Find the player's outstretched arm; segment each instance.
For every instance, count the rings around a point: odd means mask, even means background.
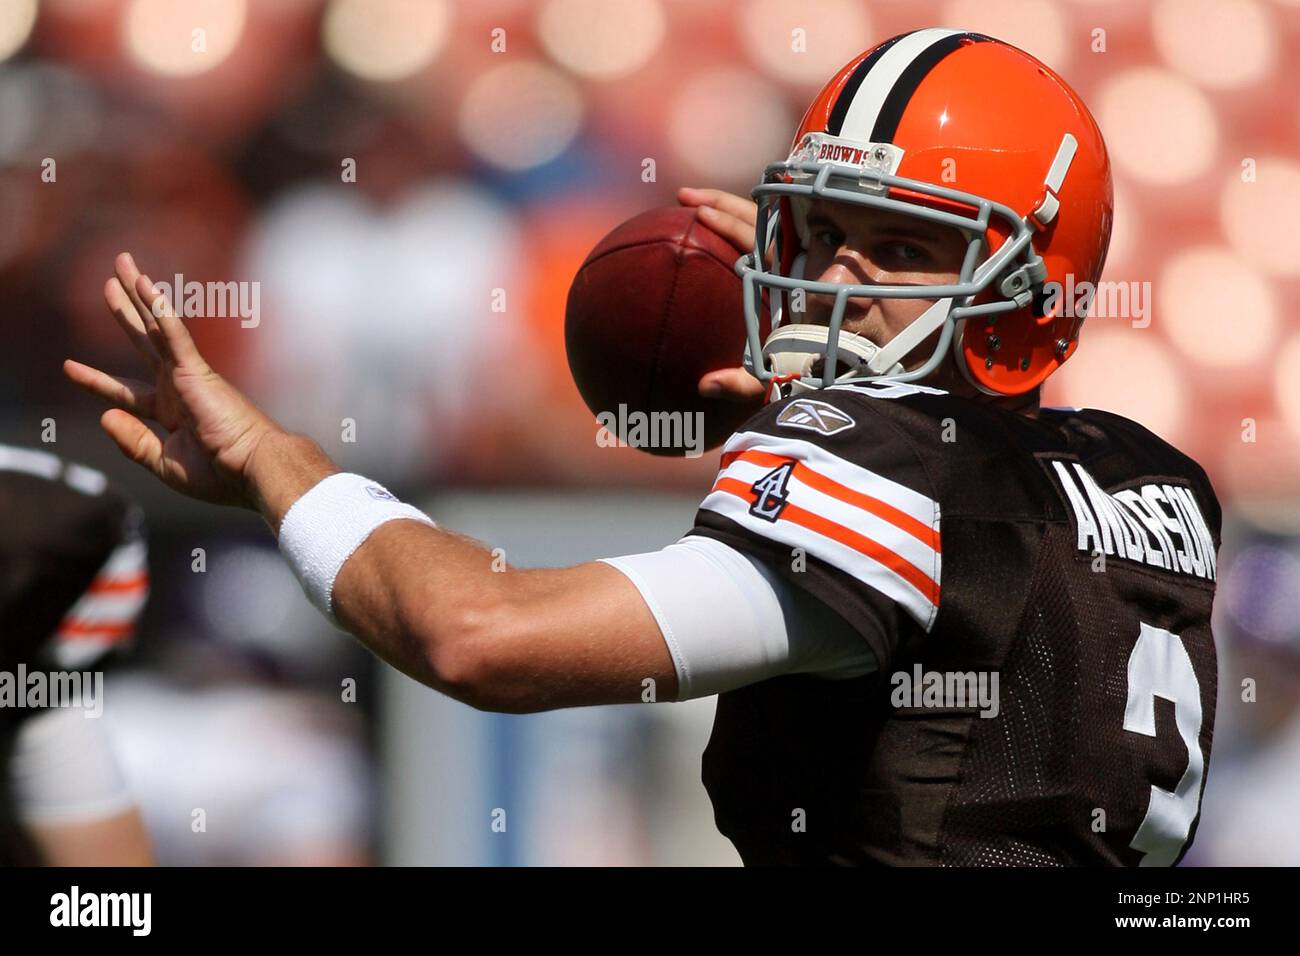
[[[636,587],[616,568],[597,562],[561,569],[493,569],[501,560],[474,540],[409,521],[393,521],[379,527],[344,565],[334,585],[339,621],[381,656],[416,679],[480,709],[518,713],[597,704],[677,700],[678,693],[676,669],[658,625]]]
[[[657,624],[634,585],[622,573],[603,563],[535,572],[509,569],[481,545],[420,520],[390,520],[376,527],[344,561],[328,592],[328,610],[375,653],[414,678],[480,708],[518,712],[646,699],[650,685],[657,700],[676,699],[676,673]],[[196,499],[257,509],[278,536],[291,508],[328,478],[347,481],[327,455],[308,437],[289,433],[207,365],[183,323],[126,254],[121,255],[104,292],[110,310],[151,371],[148,380],[124,378],[69,360],[63,368],[72,381],[115,407],[101,417],[102,426],[124,454],[172,488]],[[302,537],[327,552],[330,539]],[[363,483],[351,493],[383,491],[376,485]],[[161,438],[145,422],[155,421],[167,433]],[[362,496],[359,509],[375,503]]]

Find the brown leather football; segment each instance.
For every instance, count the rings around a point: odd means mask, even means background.
[[[634,431],[638,422],[652,421],[657,412],[692,416],[682,435],[702,423],[704,449],[718,446],[758,410],[758,406],[700,397],[697,382],[706,372],[742,364],[745,344],[742,286],[733,266],[740,255],[730,243],[699,221],[693,208],[676,206],[653,209],[622,223],[599,242],[580,267],[568,294],[565,328],[566,351],[572,376],[589,409],[604,423],[617,420],[619,437],[654,454],[682,456],[692,448],[651,443]],[[660,417],[663,426],[673,420]]]

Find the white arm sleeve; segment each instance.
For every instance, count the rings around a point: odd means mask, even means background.
[[[660,551],[602,560],[624,573],[637,588],[657,622],[674,661],[678,682],[678,701],[708,696],[781,675],[806,672],[834,680],[857,677],[877,669],[874,655],[862,637],[835,612],[787,582],[766,565],[721,542],[690,535]]]
[[[19,729],[9,769],[18,818],[25,823],[49,823],[89,822],[118,814],[134,805],[134,800],[115,756],[101,718],[89,718],[79,708],[53,708],[26,719]]]

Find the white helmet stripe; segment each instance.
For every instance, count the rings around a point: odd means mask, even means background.
[[[838,135],[844,138],[861,142],[873,142],[873,132],[887,98],[907,69],[932,46],[952,36],[961,35],[964,31],[929,27],[904,36],[891,46],[871,68],[855,94]]]

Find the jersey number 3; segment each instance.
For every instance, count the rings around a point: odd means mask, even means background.
[[[1158,696],[1173,702],[1177,729],[1188,752],[1188,764],[1173,793],[1152,785],[1147,812],[1129,847],[1144,854],[1139,866],[1170,866],[1182,851],[1198,812],[1204,768],[1204,757],[1199,742],[1202,719],[1200,687],[1191,661],[1179,635],[1142,623],[1139,636],[1128,662],[1128,693],[1123,730],[1156,737],[1154,697]]]

